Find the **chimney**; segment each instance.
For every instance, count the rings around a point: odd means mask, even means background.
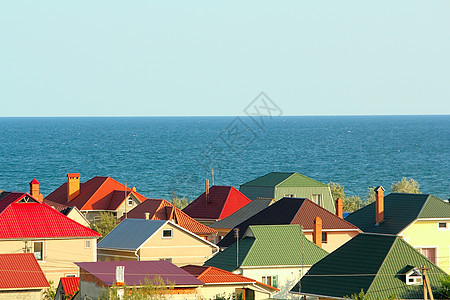
[[[150,216],[150,213],[149,212],[145,212],[145,219],[148,220],[149,220]]]
[[[339,199],[336,199],[336,214],[339,218],[343,219],[343,202],[341,198],[337,198]]]
[[[133,186],[131,189],[133,192],[136,192],[136,187]]]
[[[322,247],[322,220],[320,217],[316,217],[314,221],[313,242],[317,245],[317,246]]]
[[[30,195],[34,198],[40,202],[43,202],[43,196],[40,192],[39,194],[39,183],[34,177],[33,180],[29,183],[30,187]]]
[[[116,272],[115,285],[120,286],[124,285],[124,274],[125,266],[116,266]]]
[[[376,197],[376,225],[379,225],[383,220],[384,222],[384,191],[385,189],[381,186],[379,186],[374,189]]]
[[[206,204],[208,204],[209,198],[209,181],[207,178],[205,181],[205,192]]]
[[[69,202],[79,195],[80,191],[80,174],[78,173],[68,173],[67,176],[67,202]]]

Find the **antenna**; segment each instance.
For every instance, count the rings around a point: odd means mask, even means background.
[[[237,226],[234,230],[234,232],[236,239],[237,248],[236,253],[236,257],[237,267],[239,267],[239,229]]]
[[[125,210],[124,215],[125,215],[125,219],[127,219],[127,207],[128,203],[126,202],[128,201],[127,196],[127,182],[126,180],[125,187],[125,202],[124,200],[125,204],[124,202],[125,206]]]
[[[212,177],[212,186],[214,186],[214,168],[211,169]]]

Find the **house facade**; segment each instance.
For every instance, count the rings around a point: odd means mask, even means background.
[[[239,190],[250,199],[253,201],[259,198],[268,199],[266,198],[278,200],[284,197],[303,198],[309,199],[315,203],[335,214],[336,211],[330,189],[327,184],[322,183],[301,174],[294,172],[272,172],[241,185]]]
[[[218,251],[218,247],[210,242],[199,236],[170,221],[158,220],[125,219],[105,237],[99,242],[97,251],[98,261],[121,261],[137,260],[141,261],[154,260],[167,260],[179,266],[190,264],[202,264],[211,257]]]

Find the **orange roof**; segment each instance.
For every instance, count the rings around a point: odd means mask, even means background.
[[[110,177],[105,177],[97,176],[83,183],[80,183],[80,193],[74,199],[67,203],[67,182],[63,184],[45,198],[47,200],[70,206],[75,206],[80,210],[109,210],[114,211],[118,209],[118,208],[129,195],[132,194],[140,201],[144,201],[146,197],[134,191]]]
[[[194,233],[198,235],[204,235],[217,234],[217,231],[207,226],[200,223],[167,201],[163,199],[148,199],[143,202],[127,213],[127,218],[145,219],[145,213],[149,213],[149,219],[154,220],[170,220],[189,231]]]
[[[44,274],[35,257],[33,253],[15,253],[13,254],[0,254],[0,289],[40,289],[49,287],[49,285]]]
[[[79,277],[61,277],[61,282],[64,292],[65,295],[72,296],[79,290]]]
[[[218,268],[205,266],[188,265],[181,268],[193,275],[206,284],[232,283],[255,283],[270,289],[274,291],[280,291],[277,288],[267,285],[256,280],[226,271]]]

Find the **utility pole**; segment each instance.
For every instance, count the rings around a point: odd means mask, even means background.
[[[423,284],[424,300],[428,300],[427,293],[428,292],[429,297],[430,295],[430,300],[434,300],[433,294],[431,288],[431,287],[428,276],[425,271],[431,268],[426,268],[424,264],[422,268],[421,268],[423,276]]]

